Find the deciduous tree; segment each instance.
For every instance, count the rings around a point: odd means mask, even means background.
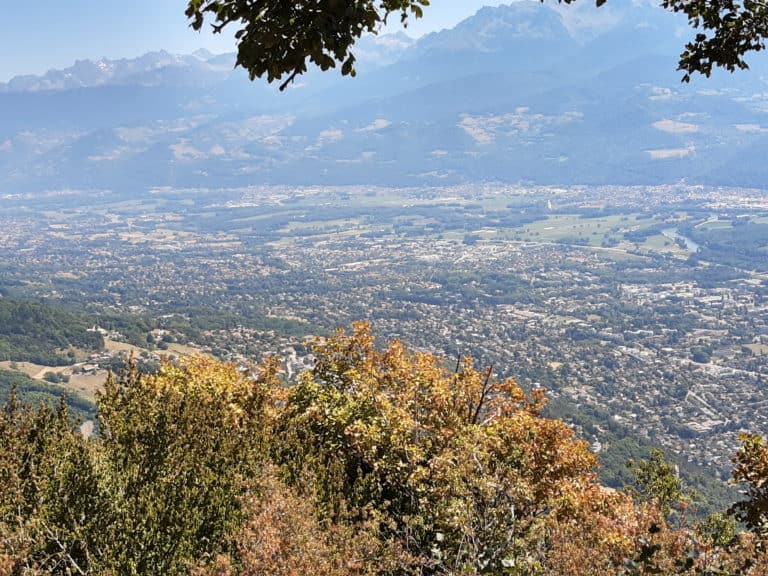
[[[269,82],[279,80],[281,90],[288,86],[297,76],[307,71],[308,61],[325,71],[340,64],[342,75],[355,75],[355,57],[352,51],[353,45],[365,33],[377,33],[394,12],[404,24],[411,17],[421,17],[430,0],[310,0],[299,2],[288,0],[188,0],[186,14],[195,30],[201,30],[208,16],[212,21],[213,31],[219,33],[233,24],[238,45],[237,64],[247,71],[251,80],[265,76]],[[661,0],[661,5],[668,10],[685,14],[695,33],[694,39],[686,44],[679,61],[679,70],[683,71],[683,81],[689,81],[693,73],[700,73],[708,77],[716,66],[731,71],[748,68],[744,56],[751,52],[763,50],[768,32],[768,3],[762,0]],[[595,0],[596,6],[601,7],[607,0]],[[557,0],[561,3],[570,4],[576,0]]]

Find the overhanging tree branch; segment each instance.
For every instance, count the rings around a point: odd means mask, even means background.
[[[245,68],[251,80],[266,76],[268,82],[280,81],[280,90],[284,90],[300,75],[307,71],[308,61],[324,71],[340,65],[342,75],[356,76],[355,57],[351,48],[364,33],[376,34],[382,29],[391,14],[399,14],[401,22],[406,25],[410,17],[420,18],[431,0],[266,0],[188,0],[186,12],[191,27],[199,31],[210,18],[213,32],[220,33],[231,25],[238,27],[234,35],[238,45],[236,65]],[[748,68],[744,56],[749,53],[764,50],[768,31],[768,0],[660,0],[660,5],[668,11],[684,13],[696,33],[694,39],[686,44],[680,56],[678,69],[684,73],[682,80],[687,83],[695,72],[709,77],[716,66],[731,71]],[[594,0],[598,8],[608,0]],[[575,0],[558,0],[558,3],[572,4]]]

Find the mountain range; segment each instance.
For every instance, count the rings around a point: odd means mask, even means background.
[[[343,78],[335,72],[309,72],[283,93],[261,81],[249,82],[243,69],[234,69],[235,54],[214,55],[202,50],[184,57],[156,51],[135,59],[79,61],[67,69],[13,79],[0,86],[0,194],[63,189],[106,189],[135,194],[160,186],[215,187],[269,184],[308,185],[363,184],[421,186],[487,181],[546,184],[662,184],[686,180],[692,183],[761,187],[768,179],[768,81],[768,61],[758,53],[750,70],[733,74],[719,73],[681,85],[676,59],[691,31],[676,16],[646,2],[634,1],[590,11],[527,0],[481,11],[453,28],[414,41],[402,33],[365,37],[355,48],[360,61],[358,78]]]

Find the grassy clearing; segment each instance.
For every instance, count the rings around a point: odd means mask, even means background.
[[[4,361],[0,363],[0,368],[7,370],[20,372],[36,380],[45,382],[44,375],[49,372],[68,375],[69,382],[49,385],[64,389],[94,403],[96,391],[102,389],[107,377],[107,372],[102,370],[94,374],[72,374],[73,366],[47,366],[26,362],[16,362]]]
[[[525,241],[542,242],[572,242],[592,246],[600,246],[609,238],[623,239],[625,233],[632,231],[641,230],[657,224],[657,219],[645,219],[637,220],[634,215],[612,215],[604,217],[586,218],[575,214],[573,215],[553,215],[545,220],[535,222],[516,229],[516,236]]]
[[[663,253],[676,256],[683,258],[687,258],[690,254],[690,252],[680,247],[676,242],[662,234],[658,234],[650,237],[642,244],[640,245],[641,249],[652,252]]]
[[[35,379],[40,374],[41,379],[43,374],[48,371],[58,372],[67,367],[50,367],[29,362],[20,362],[4,361],[0,363],[0,368],[8,370],[15,370],[23,373]]]
[[[301,215],[301,211],[297,209],[292,209],[290,210],[269,212],[261,214],[257,214],[240,218],[235,218],[229,221],[230,223],[236,230],[238,225],[247,225],[256,222],[261,222],[273,219],[282,218],[286,216],[293,216],[298,217]],[[202,214],[205,217],[214,217],[213,213],[208,215]]]
[[[161,355],[190,356],[203,353],[199,348],[178,343],[168,343],[168,348],[165,350],[157,350],[151,351],[145,348],[122,342],[111,340],[107,338],[105,341],[105,349],[109,352],[121,352],[131,354],[135,357],[139,356],[143,353],[153,353]]]
[[[749,349],[756,355],[768,355],[768,345],[762,344],[749,344],[745,347]]]
[[[531,200],[528,198],[521,199],[516,197],[512,197],[500,195],[486,197],[481,199],[479,203],[484,210],[492,212],[495,211],[502,211],[507,209],[510,204],[514,204],[516,199],[518,201],[525,200]]]
[[[73,374],[70,378],[69,382],[60,384],[61,387],[74,392],[85,399],[91,402],[95,402],[96,396],[96,392],[102,390],[107,378],[107,371],[99,371],[94,374]]]
[[[147,232],[140,231],[122,232],[119,235],[121,241],[133,244],[137,244],[150,242],[156,244],[180,243],[189,241],[195,237],[193,233],[160,228]]]
[[[189,346],[184,344],[174,343],[169,343],[167,351],[169,353],[174,354],[177,356],[191,356],[198,355],[202,353],[200,349],[195,347]]]
[[[731,229],[732,225],[730,221],[723,221],[716,219],[709,219],[695,226],[696,228],[706,230],[727,229]]]
[[[104,342],[105,346],[105,350],[109,352],[122,352],[131,353],[135,356],[140,355],[145,349],[134,345],[122,342],[115,341],[105,337]]]
[[[280,229],[278,233],[285,234],[290,234],[294,232],[305,231],[313,231],[320,234],[341,230],[358,229],[365,227],[361,219],[350,218],[352,219],[320,220],[311,221],[303,220],[297,220],[290,223],[286,226]]]
[[[446,230],[440,234],[442,240],[449,242],[459,243],[463,243],[463,240],[467,232],[462,230]],[[433,235],[434,238],[438,235]]]

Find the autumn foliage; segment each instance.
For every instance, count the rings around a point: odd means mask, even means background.
[[[596,479],[597,459],[563,422],[542,417],[544,390],[526,395],[513,379],[497,380],[489,369],[477,370],[468,358],[451,367],[430,354],[410,352],[398,340],[378,348],[367,324],[355,324],[353,330],[315,343],[315,367],[287,386],[274,359],[247,369],[201,357],[164,365],[158,375],[142,375],[133,367],[109,381],[99,400],[98,434],[88,440],[73,429],[65,408],[29,408],[11,400],[0,415],[0,574],[194,574],[199,576],[404,575],[540,574],[545,575],[630,574],[766,574],[768,565],[764,549],[765,488],[768,451],[758,437],[747,437],[736,459],[736,479],[748,483],[747,499],[732,509],[751,531],[738,534],[725,514],[699,526],[687,525],[671,469],[654,460],[639,467],[649,482],[646,497],[604,488]]]

